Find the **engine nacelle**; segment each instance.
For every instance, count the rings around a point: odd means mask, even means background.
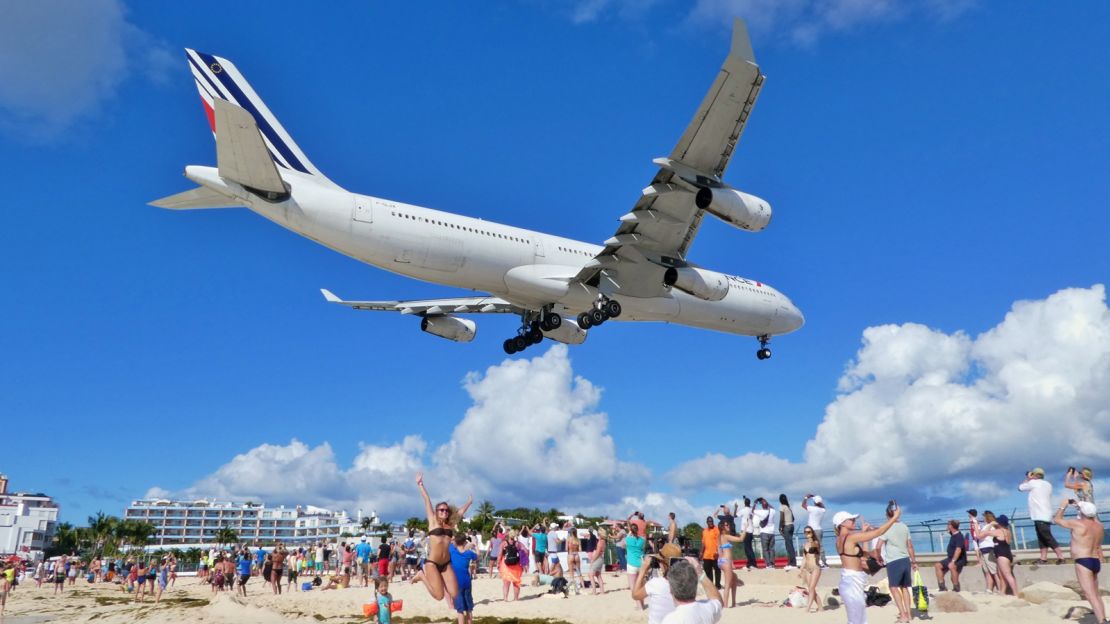
[[[476,334],[476,322],[469,320],[447,315],[441,316],[426,316],[421,321],[421,331],[457,342],[469,342],[473,340]]]
[[[549,331],[543,331],[544,336],[561,343],[568,344],[580,344],[584,342],[587,336],[587,331],[578,326],[574,320],[570,319],[563,319],[562,324],[556,329]]]
[[[708,301],[719,301],[725,298],[729,291],[729,283],[726,275],[712,271],[689,266],[677,268],[673,267],[667,269],[664,275],[664,284],[674,287],[696,297]]]
[[[741,229],[756,232],[763,230],[769,223],[772,215],[772,211],[769,203],[758,197],[727,187],[716,188],[702,187],[695,196],[695,203],[698,208],[705,210],[723,221]]]

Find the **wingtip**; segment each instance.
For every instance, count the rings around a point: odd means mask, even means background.
[[[743,19],[736,17],[733,22],[733,32],[731,50],[731,54],[741,58],[754,64],[756,63],[752,46],[746,23]]]
[[[322,287],[320,290],[326,300],[326,301],[334,303],[342,303],[342,300],[329,290]]]

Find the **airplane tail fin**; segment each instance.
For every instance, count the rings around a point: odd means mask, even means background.
[[[337,186],[314,166],[246,80],[233,63],[226,59],[186,48],[188,61],[210,125],[219,145],[221,138],[217,129],[217,109],[222,107],[216,103],[221,100],[248,113],[257,127],[264,146],[273,162],[279,168],[312,176],[328,186]],[[232,110],[229,106],[224,108],[228,111]]]

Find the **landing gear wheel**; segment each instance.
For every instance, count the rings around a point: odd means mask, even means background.
[[[544,337],[543,332],[537,327],[535,327],[525,335],[529,341],[531,345],[539,344],[543,341]]]
[[[615,318],[619,317],[622,311],[622,306],[617,300],[609,300],[604,303],[602,308],[607,315],[611,318]]]
[[[513,339],[508,339],[504,341],[503,346],[505,353],[511,355],[517,352]]]
[[[600,309],[594,308],[589,311],[589,321],[592,326],[598,326],[605,322],[606,316],[604,312]]]
[[[588,329],[592,326],[592,322],[590,316],[590,311],[580,313],[577,317],[577,324],[583,329]]]
[[[562,317],[558,314],[553,313],[549,313],[545,315],[544,320],[548,326],[547,331],[551,331],[559,328],[562,324]]]
[[[765,360],[771,358],[771,350],[767,348],[763,348],[758,350],[756,355],[759,360]]]
[[[529,345],[528,341],[525,337],[521,336],[517,336],[511,339],[514,348],[516,352],[524,351]]]

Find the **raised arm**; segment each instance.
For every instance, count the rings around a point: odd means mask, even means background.
[[[1069,503],[1065,500],[1058,508],[1056,513],[1053,519],[1053,523],[1066,528],[1071,529],[1079,528],[1079,523],[1075,520],[1064,519],[1064,513]]]
[[[467,500],[465,504],[459,509],[458,514],[460,521],[464,518],[466,513],[471,506],[473,502],[473,496],[469,495]],[[427,496],[425,494],[425,499],[428,500]]]
[[[439,525],[438,523],[432,502],[423,482],[422,473],[417,473],[416,478],[416,482],[422,495],[426,510],[426,513],[429,525],[429,530]]]
[[[853,544],[858,544],[862,542],[871,540],[884,534],[900,518],[901,512],[901,508],[897,508],[889,519],[881,526],[851,534],[844,540]]]

